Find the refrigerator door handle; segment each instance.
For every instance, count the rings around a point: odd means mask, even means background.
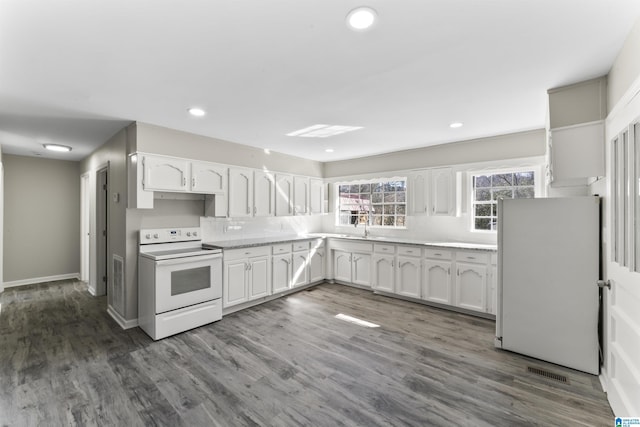
[[[611,287],[611,281],[609,280],[599,280],[597,281],[597,285],[599,288],[603,288],[605,287],[609,289],[610,291]]]

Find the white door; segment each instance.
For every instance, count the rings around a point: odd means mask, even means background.
[[[471,264],[470,263],[456,262],[456,275],[455,298],[455,305],[462,308],[483,312],[485,312],[487,307],[486,299],[487,291],[487,267],[483,265]]]
[[[275,213],[275,184],[273,175],[267,172],[256,170],[254,173],[254,216],[258,217],[267,216],[273,216]]]
[[[289,175],[276,174],[276,192],[275,196],[276,216],[286,216],[293,215],[293,177]]]
[[[229,168],[229,185],[228,202],[229,216],[232,218],[245,217],[249,217],[253,216],[253,170],[249,169]]]
[[[216,193],[226,193],[227,187],[227,167],[222,165],[206,162],[191,162],[191,191],[199,193],[209,194]]]
[[[246,259],[240,259],[242,260],[226,261],[224,263],[223,292],[223,307],[227,307],[242,303],[248,300],[247,277],[248,263]]]
[[[395,259],[393,256],[385,255],[373,255],[373,280],[372,287],[376,290],[394,293],[395,289],[394,283],[395,281]]]
[[[91,198],[90,173],[86,173],[81,176],[81,258],[81,265],[80,280],[87,282],[89,281],[90,261],[90,227],[91,215],[90,202]],[[2,276],[0,274],[0,282]]]
[[[288,290],[291,286],[291,254],[287,254],[283,255],[277,255],[272,257],[272,288],[274,294]]]
[[[422,286],[422,298],[429,301],[450,305],[452,304],[451,295],[452,286],[451,285],[451,262],[447,262],[435,260],[424,260],[424,272]]]
[[[145,155],[143,158],[144,184],[144,190],[159,191],[187,191],[187,180],[189,164],[187,160],[158,156],[153,156]]]
[[[303,252],[293,252],[292,257],[292,265],[293,283],[293,287],[300,286],[304,285],[309,283],[309,271],[308,260],[309,254],[307,250]]]
[[[334,279],[340,281],[349,283],[352,281],[351,258],[351,253],[336,250],[334,253],[333,263],[334,269]]]
[[[263,257],[258,257],[249,259],[248,266],[248,272],[249,280],[248,278],[249,290],[249,299],[254,299],[271,295],[269,260],[268,255]]]
[[[352,282],[359,285],[366,286],[371,286],[371,254],[353,253],[352,256]]]
[[[403,257],[397,256],[397,269],[396,292],[398,294],[415,298],[420,298],[421,268],[421,260],[416,258],[408,257]]]

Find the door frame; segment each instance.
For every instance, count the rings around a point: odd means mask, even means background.
[[[95,183],[95,225],[94,240],[96,268],[95,269],[95,297],[107,294],[107,286],[109,278],[108,260],[109,248],[109,221],[108,196],[109,174],[109,162],[107,164],[98,168],[95,173],[96,178]]]
[[[91,206],[91,198],[90,173],[88,172],[81,175],[81,219],[80,242],[81,253],[80,272],[80,280],[88,283],[90,279],[90,244]]]

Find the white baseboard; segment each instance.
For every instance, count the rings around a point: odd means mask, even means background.
[[[41,277],[25,279],[13,281],[5,282],[3,284],[5,289],[6,288],[21,286],[40,283],[56,281],[63,280],[74,279],[79,280],[80,274],[78,273],[69,273],[71,274],[66,274],[50,276]]]
[[[138,319],[127,320],[123,317],[109,304],[107,311],[110,316],[120,325],[122,329],[130,329],[138,326]]]

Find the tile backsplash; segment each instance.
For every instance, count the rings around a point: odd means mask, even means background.
[[[203,241],[208,242],[242,239],[247,238],[260,238],[273,236],[294,235],[322,232],[323,216],[317,215],[311,216],[270,217],[254,218],[228,218],[200,217],[200,225],[203,237]]]

